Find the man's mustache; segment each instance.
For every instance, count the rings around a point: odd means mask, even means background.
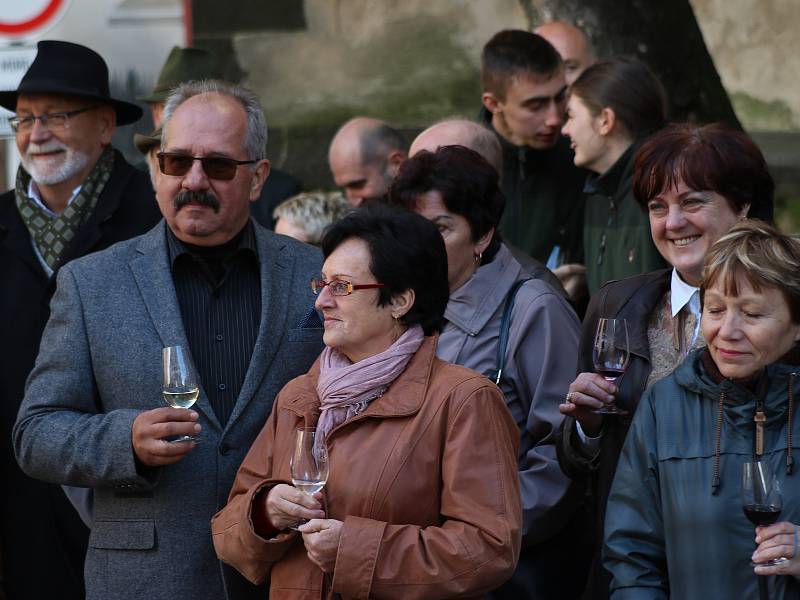
[[[207,190],[201,191],[190,191],[186,190],[179,193],[175,198],[173,202],[174,204],[175,212],[178,212],[181,208],[187,204],[192,203],[211,207],[217,214],[220,209],[220,204],[218,199],[214,194]]]
[[[25,153],[26,157],[30,158],[31,155],[36,154],[45,154],[60,151],[68,150],[68,147],[63,143],[54,139],[43,144],[39,144],[31,142],[28,146]]]

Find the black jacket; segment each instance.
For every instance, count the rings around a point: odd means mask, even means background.
[[[554,147],[546,150],[538,150],[523,146],[515,146],[497,134],[503,150],[503,162],[502,187],[506,202],[499,229],[505,240],[542,263],[546,263],[555,245],[563,250],[562,262],[572,262],[583,263],[583,223],[584,201],[583,187],[589,172],[574,166],[574,155],[566,138],[562,136]],[[491,114],[484,107],[478,119],[491,130]]]
[[[600,565],[600,552],[606,503],[614,477],[619,456],[634,414],[652,369],[647,331],[648,322],[653,311],[670,287],[672,269],[668,268],[607,283],[592,298],[582,325],[577,372],[594,372],[592,353],[598,318],[627,318],[630,349],[630,358],[625,374],[619,381],[619,392],[616,397],[616,403],[630,412],[626,416],[608,416],[604,419],[600,451],[594,461],[581,452],[581,444],[573,418],[566,417],[561,427],[557,453],[561,467],[572,479],[588,479],[590,484],[590,496],[595,519],[596,553],[587,588],[591,592],[585,598],[608,599],[610,576]]]
[[[634,157],[639,143],[631,145],[610,169],[600,176],[591,173],[583,190],[586,194],[586,205],[584,215],[584,251],[586,258],[588,292],[593,295],[604,283],[662,269],[668,265],[656,248],[652,239],[648,216],[637,203],[632,190]]]
[[[4,318],[0,322],[0,437],[2,441],[0,515],[4,584],[13,600],[49,598],[83,598],[83,560],[89,533],[59,486],[39,482],[24,475],[14,459],[11,443],[11,432],[24,391],[25,381],[35,362],[43,329],[49,316],[49,302],[55,287],[55,278],[46,275],[34,253],[30,236],[16,208],[13,190],[0,195],[0,311]],[[154,226],[161,217],[149,177],[128,164],[116,151],[113,171],[90,218],[77,232],[65,254],[64,263],[145,232]]]

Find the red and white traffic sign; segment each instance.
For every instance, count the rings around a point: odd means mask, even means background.
[[[63,15],[72,0],[0,0],[0,39],[5,38],[17,39],[22,38],[29,38],[39,35],[54,25]]]

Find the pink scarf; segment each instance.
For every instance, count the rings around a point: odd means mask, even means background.
[[[341,423],[363,411],[371,401],[380,396],[403,371],[411,358],[418,350],[424,338],[423,329],[417,325],[408,329],[385,351],[353,363],[338,350],[328,347],[323,350],[320,359],[320,373],[317,385],[321,413],[317,426],[315,445],[323,446],[328,433]]]

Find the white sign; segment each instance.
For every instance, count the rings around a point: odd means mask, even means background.
[[[8,48],[0,48],[0,91],[11,91],[16,90],[21,79],[35,58],[37,51],[36,47],[17,46]],[[7,119],[15,114],[4,108],[0,108],[0,137],[14,136]]]
[[[0,39],[5,38],[13,40],[32,38],[41,34],[54,25],[64,14],[71,0],[0,0]]]

